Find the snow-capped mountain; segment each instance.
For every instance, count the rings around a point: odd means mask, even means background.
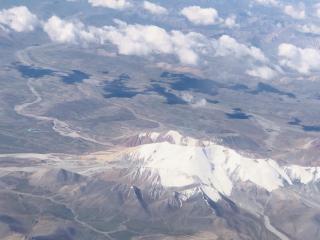
[[[75,220],[69,227],[79,223],[81,227],[87,226],[101,234],[100,226],[110,226],[117,231],[140,231],[147,235],[149,239],[168,239],[156,237],[164,232],[192,237],[186,239],[250,239],[254,240],[303,239],[299,236],[308,236],[307,239],[318,239],[318,226],[317,219],[320,200],[319,168],[315,167],[292,165],[283,166],[271,159],[257,159],[252,156],[246,156],[219,143],[220,141],[196,139],[184,136],[174,131],[163,133],[145,133],[132,137],[113,152],[102,151],[80,156],[45,154],[47,155],[14,155],[18,161],[25,162],[25,158],[31,159],[37,166],[19,168],[18,171],[9,167],[7,173],[0,176],[0,184],[5,187],[8,194],[3,196],[10,197],[10,203],[5,207],[10,208],[12,203],[25,210],[25,205],[17,205],[23,197],[29,201],[27,206],[39,207],[39,211],[55,209],[61,209],[62,215]],[[305,223],[298,238],[291,237],[291,221],[289,226],[285,223],[289,218],[298,227]],[[205,238],[195,236],[198,232],[205,233]],[[298,214],[302,212],[311,217],[307,219]],[[26,212],[26,219],[30,219],[29,212]],[[15,193],[22,197],[16,198]],[[51,239],[60,239],[59,236]]]
[[[175,131],[170,131],[166,133],[144,133],[132,138],[127,142],[131,146],[135,146],[132,150],[125,154],[123,158],[136,166],[137,171],[141,176],[146,172],[152,175],[158,174],[161,185],[167,188],[177,187],[198,186],[207,196],[216,201],[221,198],[221,194],[225,196],[230,196],[235,186],[241,184],[248,182],[256,186],[269,192],[294,184],[306,184],[320,180],[320,167],[309,167],[294,165],[281,166],[275,161],[271,159],[257,159],[244,156],[234,150],[211,141],[203,141],[189,137],[185,137]]]

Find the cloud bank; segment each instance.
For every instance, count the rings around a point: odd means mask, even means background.
[[[64,20],[57,16],[53,16],[45,21],[41,21],[24,6],[0,11],[0,27],[4,26],[15,31],[32,31],[37,25],[41,26],[43,30],[53,42],[65,44],[78,44],[82,45],[95,44],[100,45],[111,44],[116,47],[118,54],[127,55],[143,56],[158,55],[173,55],[184,65],[196,65],[201,62],[205,62],[206,57],[234,56],[235,57],[251,60],[251,64],[258,62],[263,65],[268,64],[268,59],[260,49],[240,43],[235,39],[227,35],[223,35],[218,39],[210,39],[200,33],[192,32],[184,32],[176,30],[167,31],[166,29],[153,25],[131,24],[118,20],[114,20],[115,24],[109,26],[97,27],[88,25],[76,20]],[[264,70],[260,69],[255,72],[249,72],[250,75],[259,76],[266,79],[265,75],[272,75]],[[230,20],[232,26],[235,20]]]
[[[172,54],[178,57],[179,61],[184,64],[194,65],[198,63],[200,54],[206,46],[207,39],[202,35],[194,32],[187,33],[183,33],[179,31],[171,31],[169,32],[164,29],[154,25],[128,24],[119,20],[115,21],[117,25],[115,26],[106,26],[99,28],[91,26],[87,27],[83,24],[79,22],[71,22],[65,21],[53,15],[44,25],[44,30],[48,35],[52,41],[63,43],[91,43],[104,44],[108,42],[116,46],[119,54],[126,55],[146,56],[152,54]]]
[[[267,58],[260,49],[240,43],[235,39],[227,35],[223,35],[217,40],[208,38],[201,34],[193,32],[185,33],[176,30],[168,31],[160,27],[153,25],[129,24],[115,19],[116,26],[105,26],[101,28],[90,26],[86,26],[82,23],[76,22],[65,21],[53,15],[44,25],[44,30],[48,35],[52,41],[63,43],[93,43],[100,44],[111,43],[117,47],[119,54],[126,55],[147,56],[153,54],[172,54],[176,56],[182,64],[196,65],[199,61],[201,55],[228,56],[234,56],[238,58],[247,58],[264,63],[268,62]]]

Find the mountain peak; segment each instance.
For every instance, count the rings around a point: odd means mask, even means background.
[[[166,142],[177,145],[188,146],[204,146],[212,144],[213,142],[206,140],[202,140],[193,138],[188,136],[184,136],[177,131],[173,130],[169,130],[171,131],[163,132],[146,132],[135,135],[125,140],[125,145],[131,147],[146,144],[155,143]]]

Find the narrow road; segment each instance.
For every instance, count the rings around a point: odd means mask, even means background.
[[[108,146],[112,146],[112,144],[110,143],[101,142],[87,136],[83,136],[80,132],[73,130],[67,123],[56,118],[46,116],[42,116],[36,115],[27,111],[26,108],[41,102],[42,101],[42,97],[32,85],[32,79],[28,79],[27,85],[32,93],[35,97],[35,100],[15,106],[14,109],[15,110],[17,114],[27,117],[33,118],[38,120],[43,121],[51,122],[53,125],[52,129],[60,135],[66,137],[68,137],[76,139],[80,139],[97,144],[102,145]]]
[[[65,137],[69,137],[75,139],[79,139],[104,146],[112,147],[115,145],[110,142],[102,142],[88,136],[86,136],[78,131],[71,128],[68,123],[53,117],[45,116],[41,116],[34,114],[27,110],[27,108],[39,103],[43,100],[41,95],[35,88],[33,83],[34,79],[29,78],[27,84],[27,85],[31,92],[35,96],[35,100],[15,106],[14,109],[17,114],[28,117],[43,121],[51,122],[53,125],[52,129],[60,135]],[[17,59],[22,63],[26,65],[34,65],[42,67],[51,68],[51,66],[43,65],[38,62],[34,62],[34,60],[29,56],[29,52],[36,48],[43,47],[41,46],[32,46],[17,52],[16,55]],[[157,128],[163,128],[162,123],[155,120],[151,119],[146,116],[139,114],[134,110],[122,104],[112,103],[114,105],[125,109],[132,113],[136,118],[146,121],[151,122],[158,126]],[[128,137],[130,137],[125,135],[118,138]],[[58,68],[54,70],[59,71]]]
[[[264,215],[263,214],[264,221],[264,225],[268,231],[269,231],[279,238],[281,240],[290,240],[286,235],[275,228],[270,222],[270,220],[268,216]]]
[[[87,136],[82,135],[79,131],[74,130],[65,122],[53,117],[41,116],[28,112],[27,108],[33,105],[40,103],[42,100],[40,93],[36,90],[32,83],[33,79],[29,77],[27,84],[29,89],[34,96],[35,100],[18,105],[15,106],[14,109],[17,114],[27,117],[33,118],[38,120],[43,121],[51,122],[53,125],[52,129],[60,135],[65,137],[69,137],[75,139],[79,139],[93,143],[106,146],[113,146],[113,144],[109,142],[103,142],[99,141]],[[26,65],[38,64],[37,63],[33,63],[28,54],[28,51],[34,48],[39,48],[37,47],[33,46],[17,52],[16,54],[18,61]]]
[[[265,213],[265,211],[267,207],[272,196],[272,194],[270,194],[270,195],[267,199],[264,205],[263,209],[264,209],[262,214],[261,215],[263,218],[264,225],[268,231],[272,233],[276,236],[281,240],[291,240],[285,234],[280,231],[274,226],[271,223],[269,218]]]

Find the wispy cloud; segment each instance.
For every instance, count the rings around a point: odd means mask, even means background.
[[[94,7],[104,7],[114,9],[122,10],[127,8],[131,6],[131,3],[127,0],[88,0],[89,3]]]
[[[265,80],[269,80],[274,78],[278,75],[276,71],[269,67],[265,66],[260,66],[247,70],[246,73],[250,76],[257,77]]]
[[[144,9],[149,12],[153,14],[160,15],[167,14],[168,12],[168,10],[162,6],[151,2],[149,1],[144,1],[143,6]]]

